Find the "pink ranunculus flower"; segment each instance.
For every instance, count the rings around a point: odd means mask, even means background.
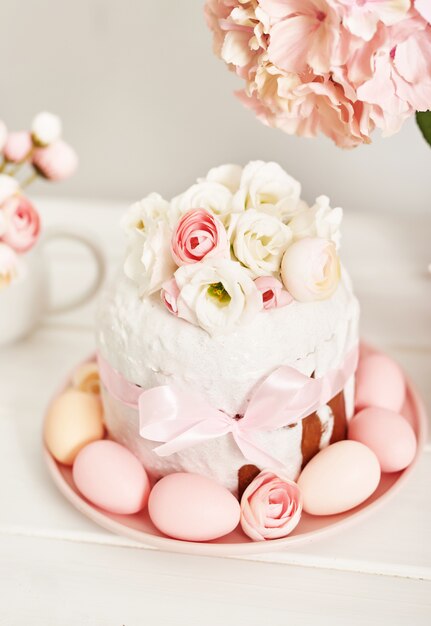
[[[431,2],[428,0],[414,0],[414,6],[416,10],[427,22],[431,24]]]
[[[2,240],[16,251],[20,253],[25,252],[32,248],[38,239],[40,232],[40,219],[38,213],[31,203],[25,196],[18,195],[8,199],[2,206],[1,209],[5,218],[6,228]]]
[[[214,215],[205,209],[191,209],[185,213],[179,221],[174,231],[171,242],[171,250],[174,261],[180,266],[186,264],[195,263],[201,261],[205,258],[229,257],[229,244],[227,234],[224,226],[220,220]]]
[[[53,181],[59,181],[70,177],[76,170],[78,163],[78,158],[72,147],[61,139],[44,147],[39,147],[34,150],[32,162],[34,166],[43,177]]]
[[[289,292],[285,290],[281,281],[271,276],[262,276],[255,279],[255,284],[261,293],[263,302],[263,308],[266,310],[285,306],[293,302],[293,299]]]
[[[171,313],[176,316],[178,315],[178,305],[177,301],[180,291],[176,282],[175,278],[173,278],[163,283],[162,288],[160,293],[162,302]]]
[[[30,133],[26,131],[9,132],[4,148],[4,156],[7,161],[15,163],[19,163],[23,162],[32,150],[33,144]]]
[[[240,523],[245,534],[255,541],[277,539],[285,537],[291,533],[300,521],[302,510],[302,496],[296,483],[282,476],[267,470],[261,472],[250,484],[245,490],[241,499],[241,514]]]

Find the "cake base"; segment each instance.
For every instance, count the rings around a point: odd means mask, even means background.
[[[313,516],[303,513],[300,523],[290,535],[283,539],[255,542],[248,538],[239,527],[228,535],[214,541],[201,543],[181,541],[163,536],[153,525],[146,510],[138,514],[129,516],[110,514],[92,505],[77,491],[72,478],[72,469],[57,463],[45,448],[44,455],[50,475],[60,491],[73,506],[87,517],[107,530],[142,544],[173,552],[214,556],[238,556],[285,549],[291,546],[310,542],[338,532],[362,520],[368,515],[384,504],[399,491],[413,471],[421,454],[427,438],[428,419],[423,402],[412,384],[406,376],[407,388],[406,401],[402,412],[411,424],[417,437],[417,450],[415,458],[409,467],[401,472],[390,474],[382,474],[380,484],[372,496],[360,505],[344,513],[330,516]],[[362,345],[361,354],[372,352],[370,348]],[[54,396],[59,395],[69,383],[69,379]]]

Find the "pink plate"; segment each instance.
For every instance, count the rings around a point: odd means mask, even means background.
[[[230,556],[252,554],[284,549],[290,546],[317,540],[344,529],[363,519],[395,495],[411,474],[423,449],[427,436],[427,416],[423,403],[411,382],[407,378],[407,396],[403,413],[412,425],[417,436],[418,444],[415,458],[409,467],[404,471],[391,474],[383,474],[378,488],[370,498],[360,505],[344,513],[331,516],[312,516],[304,513],[299,525],[287,538],[269,541],[253,542],[238,528],[228,535],[210,542],[189,542],[172,539],[162,535],[151,522],[146,511],[132,516],[110,514],[90,504],[78,491],[73,482],[71,468],[58,463],[45,448],[44,453],[49,471],[55,483],[63,495],[83,514],[104,528],[117,534],[125,536],[135,541],[165,550],[184,553],[217,556]],[[371,349],[361,346],[362,354]],[[68,380],[59,393],[69,384]]]

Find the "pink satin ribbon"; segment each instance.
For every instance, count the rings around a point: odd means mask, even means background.
[[[288,366],[282,366],[270,374],[255,390],[241,419],[232,418],[223,411],[213,408],[202,396],[191,390],[185,391],[173,385],[165,385],[145,390],[127,381],[99,355],[98,360],[101,379],[108,392],[116,399],[128,406],[139,409],[140,434],[143,438],[163,443],[153,450],[160,456],[167,456],[202,442],[231,433],[235,441],[245,458],[261,467],[270,468],[282,468],[284,464],[266,451],[260,443],[260,432],[274,430],[297,423],[326,404],[344,388],[348,380],[355,372],[358,360],[358,347],[354,347],[348,354],[341,368],[328,371],[322,378],[311,378]]]

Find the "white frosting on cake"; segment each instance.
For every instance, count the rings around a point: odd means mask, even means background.
[[[242,414],[255,386],[280,365],[287,364],[308,375],[322,376],[329,370],[342,364],[347,353],[358,341],[358,303],[352,292],[349,278],[344,269],[339,287],[330,299],[311,303],[294,302],[286,307],[261,312],[248,324],[227,335],[212,337],[204,330],[172,315],[163,307],[157,295],[139,298],[136,286],[120,272],[105,290],[99,305],[97,343],[101,355],[128,380],[145,389],[170,383],[197,390],[212,405],[231,415]],[[175,471],[196,472],[213,478],[234,492],[237,486],[237,470],[248,462],[237,447],[230,434],[199,444],[167,457],[159,457],[152,449],[159,444],[140,438],[138,411],[122,404],[103,390],[106,424],[111,436],[134,452],[153,476],[157,478]],[[285,462],[288,476],[296,479],[302,463],[301,443],[303,425],[299,423],[293,427],[261,433],[263,447]],[[328,445],[333,427],[333,415],[329,407],[323,407],[317,414],[322,423],[321,447]],[[345,391],[346,407],[350,407],[353,400],[353,382]]]
[[[347,274],[343,271],[342,279],[334,295],[327,300],[306,303],[294,302],[288,306],[261,312],[249,323],[226,335],[211,336],[204,330],[172,315],[164,308],[156,294],[140,299],[134,284],[120,272],[104,292],[99,306],[97,344],[102,356],[129,381],[146,389],[173,382],[182,387],[195,389],[213,406],[231,415],[242,414],[252,391],[260,381],[280,365],[290,365],[305,374],[320,377],[330,369],[341,365],[347,352],[358,341],[358,304],[353,294]]]

